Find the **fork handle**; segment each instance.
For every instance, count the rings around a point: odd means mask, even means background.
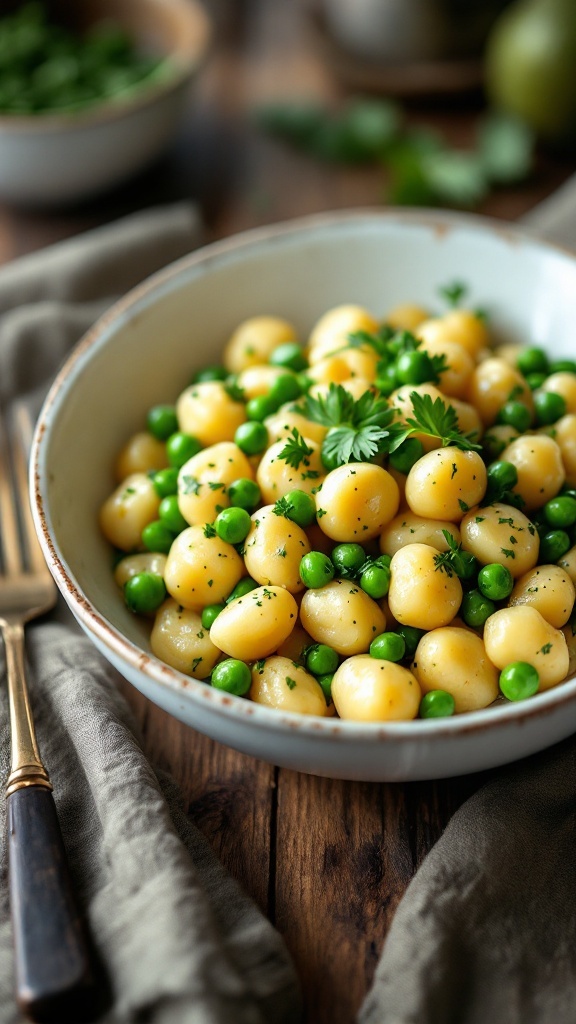
[[[93,983],[88,945],[74,897],[52,792],[44,786],[31,785],[18,789],[7,797],[10,896],[16,964],[16,992],[20,1009],[33,1021],[65,1023],[88,1019],[89,993]]]

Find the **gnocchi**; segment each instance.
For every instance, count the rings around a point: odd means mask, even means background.
[[[469,308],[439,314],[416,303],[395,305],[382,320],[371,310],[349,303],[327,310],[304,336],[284,317],[253,315],[233,330],[224,347],[223,365],[202,370],[168,403],[152,408],[120,447],[111,475],[116,485],[102,503],[98,519],[103,537],[122,554],[112,572],[130,611],[149,620],[151,653],[179,672],[274,710],[321,717],[335,715],[358,722],[388,722],[472,712],[491,705],[500,695],[513,701],[560,684],[576,664],[573,639],[576,625],[576,366],[567,359],[555,365],[531,346],[516,344],[495,348],[489,325]],[[536,362],[550,371],[530,373]]]

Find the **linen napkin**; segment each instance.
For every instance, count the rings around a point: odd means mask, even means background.
[[[291,1024],[299,1019],[299,993],[291,962],[277,932],[220,866],[205,841],[183,812],[180,795],[169,777],[154,771],[144,756],[129,708],[118,692],[116,672],[104,662],[61,604],[57,615],[27,628],[30,689],[40,746],[51,775],[63,835],[82,906],[86,908],[91,933],[110,988],[98,1019],[104,1024],[269,1024]],[[0,406],[22,396],[36,406],[69,348],[115,298],[160,267],[197,246],[201,228],[194,208],[187,203],[146,211],[0,268]],[[22,1019],[14,1003],[12,946],[7,889],[5,827],[0,828],[0,1024],[15,1024]],[[9,731],[3,648],[0,652],[0,764],[3,782],[8,776]]]

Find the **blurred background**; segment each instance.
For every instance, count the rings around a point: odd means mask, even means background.
[[[249,227],[324,210],[387,204],[447,206],[513,220],[556,189],[576,169],[576,6],[572,0],[201,0],[67,0],[0,3],[0,260],[5,260],[139,208],[185,198],[199,202],[209,241]]]

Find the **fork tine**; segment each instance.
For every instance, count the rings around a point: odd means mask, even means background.
[[[23,404],[18,404],[14,411],[14,418],[16,430],[16,440],[14,446],[14,472],[22,527],[28,555],[30,570],[38,573],[47,571],[47,566],[38,541],[31,512],[28,478],[28,455],[30,451],[33,429],[33,423],[28,409]]]
[[[8,445],[5,425],[0,417],[0,546],[3,557],[4,571],[9,575],[17,575],[23,572],[23,566],[16,511],[14,505],[11,483],[11,468],[8,453]]]

